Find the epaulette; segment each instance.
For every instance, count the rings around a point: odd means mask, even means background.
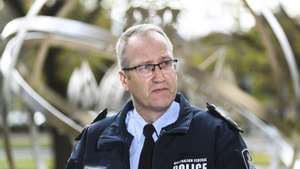
[[[98,116],[89,124],[92,124],[105,118],[106,118],[108,111],[107,113],[107,108],[105,109],[98,114]],[[76,141],[80,140],[83,134],[87,128],[86,126],[81,133],[77,136],[76,136],[74,140]]]
[[[75,141],[79,141],[81,138],[84,132],[86,131],[87,127],[85,127],[81,132],[81,133],[74,138]]]
[[[92,124],[105,118],[106,118],[108,112],[106,107],[102,112],[99,113],[97,117],[93,120],[91,124]]]
[[[230,127],[240,132],[244,132],[243,131],[236,122],[226,115],[223,110],[219,109],[218,107],[212,104],[207,103],[207,108],[209,113],[218,118],[220,118],[224,120]]]

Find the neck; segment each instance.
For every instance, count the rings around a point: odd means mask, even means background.
[[[153,123],[158,119],[166,112],[169,107],[169,106],[165,108],[157,110],[155,109],[146,108],[138,105],[135,105],[135,107],[136,111],[140,114],[147,123]]]

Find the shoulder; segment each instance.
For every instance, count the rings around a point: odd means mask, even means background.
[[[214,129],[221,128],[230,130],[236,132],[242,132],[242,130],[235,121],[233,121],[230,117],[226,116],[222,110],[223,109],[221,109],[217,107],[212,104],[207,103],[207,108],[206,110],[195,107],[191,107],[191,110],[193,114],[193,119],[194,123],[201,125],[202,127],[205,126],[208,128],[212,128]]]
[[[208,108],[207,112],[215,117],[220,119],[225,122],[230,129],[240,132],[244,132],[243,131],[239,125],[232,119],[228,116],[226,114],[224,110],[212,104],[207,103],[207,110]]]
[[[85,137],[93,135],[98,135],[112,123],[117,116],[117,114],[109,117],[106,117],[107,113],[107,111],[106,109],[99,113],[98,115],[93,122],[86,126],[82,131],[75,139],[75,140],[79,140],[82,139],[83,135]]]
[[[117,116],[117,114],[109,117],[107,117],[98,121],[94,122],[87,126],[88,130],[88,133],[91,133],[89,134],[97,132],[102,131],[108,127],[114,120]]]
[[[85,127],[82,131],[75,139],[76,142],[68,162],[67,168],[72,168],[73,165],[81,165],[85,154],[95,147],[86,145],[95,145],[98,137],[114,120],[116,117],[116,115],[110,117],[106,117],[106,109],[105,111],[101,112],[92,123]],[[101,113],[105,112],[104,113],[104,114]]]

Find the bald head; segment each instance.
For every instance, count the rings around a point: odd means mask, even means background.
[[[120,68],[123,68],[128,66],[129,62],[128,63],[128,58],[126,55],[126,49],[129,42],[131,38],[136,37],[142,38],[141,37],[149,35],[149,32],[159,33],[158,34],[157,36],[161,36],[165,39],[166,43],[166,46],[171,53],[173,53],[173,46],[171,42],[163,30],[159,27],[155,25],[151,24],[142,24],[140,25],[136,25],[129,28],[121,35],[116,45],[116,53],[118,61]]]

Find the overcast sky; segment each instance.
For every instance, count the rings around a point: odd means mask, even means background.
[[[181,13],[179,17],[179,22],[177,26],[177,29],[179,33],[183,38],[188,39],[204,36],[213,31],[227,33],[238,30],[241,31],[246,31],[253,27],[255,23],[253,16],[247,11],[242,4],[242,0],[169,0],[170,5],[181,9]],[[271,10],[277,10],[280,2],[291,17],[300,16],[300,0],[251,0],[253,6],[257,9],[264,6]],[[119,32],[120,25],[124,20],[120,19],[124,12],[127,1],[125,0],[107,0],[114,3],[114,7],[112,11],[112,17],[115,22],[116,20],[115,31]],[[167,2],[160,0],[130,0],[135,5],[148,4],[161,4]]]
[[[178,28],[179,33],[184,37],[189,38],[203,36],[213,31],[222,32],[228,32],[235,31],[238,27],[242,31],[246,31],[250,28],[254,26],[255,21],[251,14],[245,9],[241,3],[241,0],[182,0],[181,2],[184,9],[180,18]],[[280,2],[286,10],[291,17],[300,16],[300,0],[280,0]],[[278,9],[279,0],[264,0],[265,4],[262,3],[262,0],[251,0],[251,2],[255,2],[254,6],[265,6],[272,10]]]

